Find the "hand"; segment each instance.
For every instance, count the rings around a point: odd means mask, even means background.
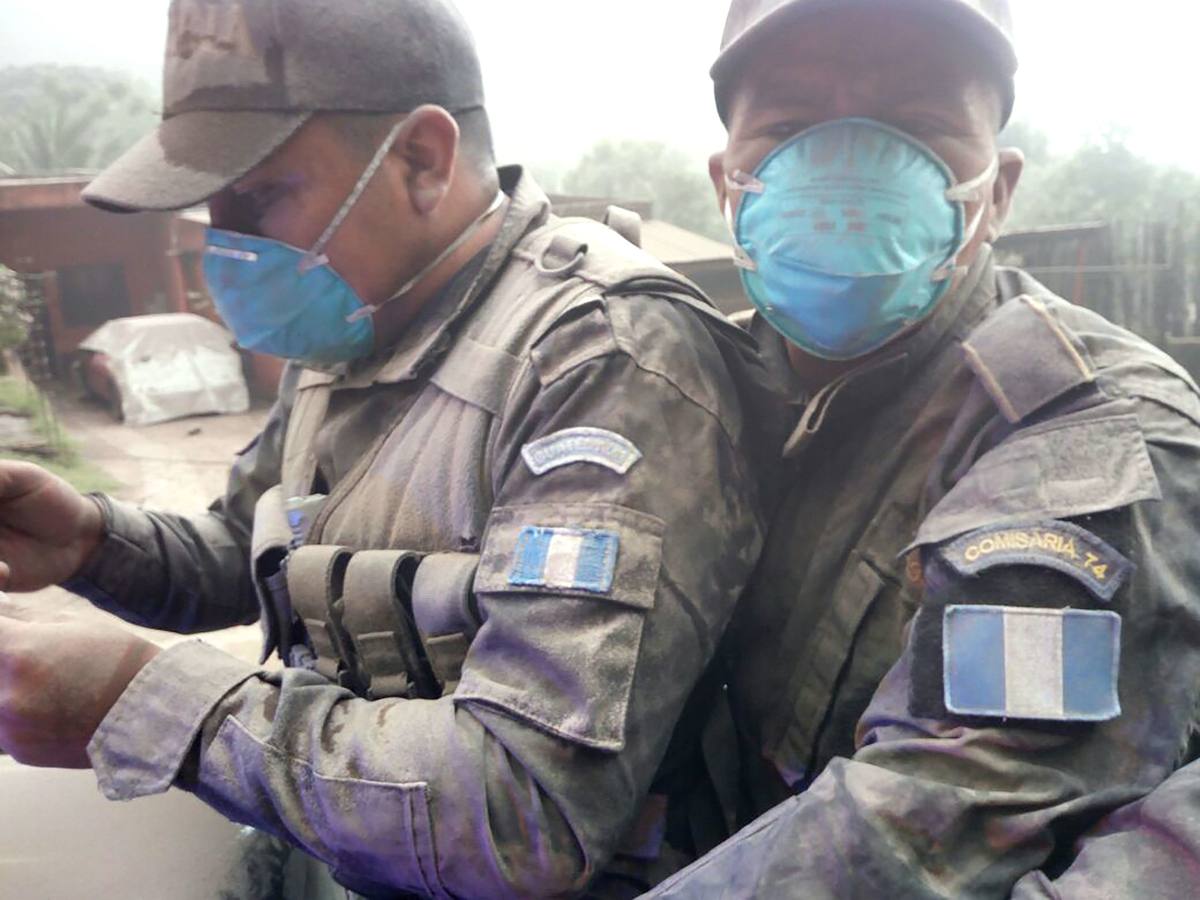
[[[86,748],[102,720],[141,669],[160,652],[157,646],[118,627],[87,620],[64,618],[53,622],[27,621],[30,612],[0,593],[0,749],[25,765],[58,768],[91,768]]]
[[[76,574],[103,540],[103,517],[97,503],[81,494],[61,479],[33,464],[0,460],[0,589],[21,592],[32,591],[63,582]]]

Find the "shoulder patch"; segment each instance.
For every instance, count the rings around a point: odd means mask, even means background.
[[[642,457],[641,451],[628,439],[613,431],[591,427],[578,427],[560,431],[525,445],[520,453],[533,475],[540,476],[560,467],[580,463],[602,466],[620,475],[625,475]]]
[[[1121,618],[1115,612],[956,605],[945,608],[943,639],[945,707],[949,712],[960,715],[1069,722],[1095,722],[1112,720],[1121,714],[1118,687]]]
[[[539,527],[525,527],[518,536],[508,580],[510,585],[586,591],[590,593],[607,594],[612,589],[619,548],[619,536],[615,531]]]
[[[1052,568],[1078,580],[1102,601],[1111,602],[1135,567],[1129,559],[1094,534],[1072,523],[1061,521],[1052,521],[1026,525],[989,527],[976,531],[939,548],[940,555],[958,574],[972,576],[998,566],[1028,565]]]

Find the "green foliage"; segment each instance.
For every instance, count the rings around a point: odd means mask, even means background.
[[[52,456],[19,452],[0,448],[0,457],[32,462],[63,478],[79,490],[85,492],[98,491],[111,492],[119,487],[119,482],[90,462],[82,459],[75,444],[59,427],[49,403],[33,384],[14,377],[0,377],[0,410],[30,417],[34,431],[43,436],[53,451]]]
[[[24,284],[17,274],[0,264],[0,351],[18,347],[27,340],[32,319],[27,311],[27,299]]]
[[[1026,125],[1011,126],[1002,137],[1002,143],[1026,150],[1027,166],[1016,196],[1010,229],[1101,221],[1110,222],[1180,221],[1200,209],[1200,176],[1178,168],[1158,165],[1136,154],[1128,145],[1125,133],[1115,129],[1084,145],[1068,156],[1052,155],[1045,135]]]
[[[33,463],[62,478],[79,491],[85,493],[97,492],[112,493],[121,487],[121,483],[93,464],[83,460],[72,450],[67,454],[61,454],[53,459],[19,453],[7,454],[8,458],[21,460]]]
[[[716,206],[711,185],[705,173],[704,164],[681,150],[657,141],[604,141],[598,142],[562,180],[562,189],[569,194],[625,200],[653,201],[655,217],[718,240],[727,240],[727,231]]]
[[[73,170],[98,170],[114,160],[157,122],[157,101],[147,85],[125,74],[93,68],[49,65],[0,67],[0,171],[13,175],[44,175]]]
[[[0,377],[0,411],[30,417],[37,415],[39,405],[39,397],[35,387],[30,383],[11,376]]]

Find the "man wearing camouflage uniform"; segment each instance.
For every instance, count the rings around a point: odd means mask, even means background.
[[[197,642],[160,652],[126,633],[0,619],[0,746],[31,765],[93,766],[106,796],[123,801],[181,786],[232,818],[283,837],[331,865],[339,881],[368,896],[509,897],[639,893],[690,849],[685,810],[674,804],[697,784],[698,733],[667,755],[673,728],[709,661],[763,543],[755,455],[770,445],[755,425],[778,417],[755,409],[767,380],[749,338],[710,310],[695,289],[601,224],[558,220],[527,175],[493,166],[477,59],[463,21],[444,0],[176,0],[171,9],[163,126],[88,187],[89,202],[123,210],[182,208],[208,199],[213,225],[204,264],[216,304],[243,345],[294,359],[261,437],[237,458],[225,497],[198,519],[145,511],[102,497],[86,499],[34,466],[0,462],[0,582],[18,592],[64,581],[102,607],[141,625],[194,633],[258,620],[289,668],[270,675]],[[632,237],[637,225],[618,211],[613,221]],[[716,686],[693,702],[710,707]]]
[[[730,144],[713,162],[714,181],[728,210],[755,315],[750,327],[795,400],[796,427],[784,450],[786,484],[761,562],[731,631],[734,711],[743,741],[743,822],[761,816],[732,840],[655,891],[661,897],[994,897],[1042,895],[1069,866],[1080,834],[1111,814],[1080,846],[1084,854],[1060,882],[1066,897],[1104,883],[1106,860],[1118,890],[1137,890],[1135,852],[1151,846],[1148,863],[1169,859],[1162,835],[1196,832],[1179,805],[1195,794],[1195,774],[1170,775],[1191,758],[1200,670],[1200,398],[1190,378],[1166,355],[1092,313],[1058,299],[1023,272],[996,266],[991,251],[1022,169],[1020,153],[997,149],[996,134],[1011,112],[1016,61],[1005,0],[735,0],[713,77]],[[1142,882],[1177,896],[1192,872],[1186,858],[1160,882]]]

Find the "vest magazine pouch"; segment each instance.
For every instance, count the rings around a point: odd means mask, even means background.
[[[421,562],[412,584],[412,607],[416,623],[422,634],[429,636],[461,634],[472,636],[477,632],[480,624],[480,614],[474,596],[474,583],[480,560],[480,554],[456,553],[440,553],[428,556]]]
[[[436,677],[446,693],[453,692],[461,678],[462,667],[470,645],[481,623],[480,615],[473,588],[480,559],[480,554],[458,553],[440,553],[426,557],[416,572],[412,587],[412,609],[419,632],[423,635],[427,657]]]
[[[372,550],[356,552],[347,569],[344,588],[343,623],[356,654],[365,694],[370,699],[401,697],[413,699],[436,699],[443,694],[443,686],[431,664],[413,615],[412,604],[413,582],[424,558],[423,554],[406,551]]]
[[[491,515],[474,587],[482,621],[455,697],[457,703],[485,706],[531,724],[572,743],[603,751],[619,751],[625,747],[628,708],[648,610],[655,605],[662,562],[664,522],[653,516],[615,504],[566,502],[496,508]]]
[[[286,582],[285,563],[291,539],[291,531],[287,518],[282,487],[276,486],[264,493],[256,504],[251,545],[251,571],[261,610],[260,623],[263,633],[263,644],[259,663],[265,662],[276,649],[285,661],[290,653],[293,613]]]
[[[342,622],[342,594],[345,575],[353,553],[344,547],[313,545],[299,548],[289,556],[287,568],[287,580],[292,606],[304,625],[311,648],[316,657],[316,671],[330,681],[356,691],[361,688],[353,648]]]

